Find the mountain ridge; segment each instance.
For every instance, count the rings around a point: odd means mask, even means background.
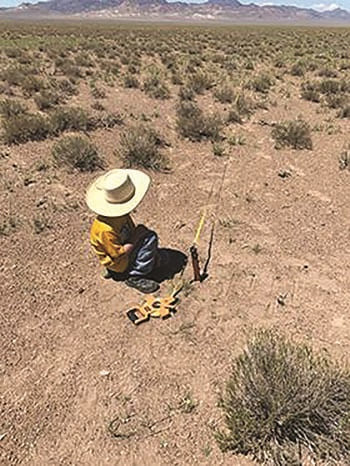
[[[350,24],[350,12],[339,8],[333,10],[321,12],[310,8],[300,8],[295,6],[279,5],[271,5],[243,4],[236,0],[207,0],[202,3],[187,3],[183,1],[169,2],[165,0],[50,0],[46,1],[40,1],[34,4],[24,3],[16,7],[8,8],[0,8],[0,15],[15,17],[55,16],[108,19],[128,18],[178,20],[200,20],[242,22],[278,22],[297,23],[312,22],[319,23],[326,22]]]

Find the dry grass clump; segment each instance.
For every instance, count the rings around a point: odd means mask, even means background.
[[[54,107],[59,104],[61,98],[60,94],[56,91],[47,89],[44,89],[38,94],[34,97],[34,101],[36,104],[39,110],[44,111],[45,111]]]
[[[51,133],[56,136],[60,134],[65,131],[87,131],[89,128],[89,115],[83,109],[75,107],[62,107],[55,109],[51,116],[50,122],[51,124]]]
[[[307,458],[312,460],[339,461],[343,464],[349,464],[350,458],[350,375],[349,371],[332,362],[328,357],[317,355],[308,347],[294,343],[271,331],[259,331],[248,343],[246,348],[241,355],[234,359],[230,376],[221,400],[221,406],[225,412],[226,431],[217,433],[217,438],[222,451],[230,450],[237,454],[251,455],[262,464],[272,464],[282,466],[304,464],[303,460]]]
[[[74,135],[75,136],[66,136],[59,141],[53,146],[52,155],[57,166],[63,165],[72,169],[76,169],[82,172],[90,171],[90,172],[104,167],[104,164],[98,153],[97,148],[90,142],[88,138]]]
[[[235,96],[235,92],[233,86],[228,83],[223,83],[215,89],[213,93],[214,96],[216,100],[217,100],[221,103],[232,103],[234,100]]]
[[[162,170],[166,168],[167,162],[161,151],[164,142],[157,132],[152,128],[144,124],[140,124],[128,128],[121,134],[119,150],[117,150],[117,154],[124,162],[125,166],[130,167],[138,167],[156,170]]]
[[[140,84],[138,80],[135,76],[130,73],[127,73],[123,78],[123,84],[125,88],[138,88]]]
[[[47,138],[51,130],[50,123],[48,119],[38,114],[24,113],[12,116],[11,117],[4,119],[2,124],[3,128],[3,132],[2,137],[5,144],[19,144],[31,141],[39,141]]]
[[[270,89],[273,84],[273,80],[271,76],[265,73],[262,73],[252,78],[248,84],[248,88],[260,93],[268,93]]]
[[[320,91],[318,83],[308,81],[302,84],[301,93],[301,97],[305,100],[317,103],[319,103],[321,98]]]
[[[27,108],[20,102],[18,100],[12,99],[5,99],[1,101],[0,102],[0,115],[5,118],[9,118],[23,114],[27,112]]]
[[[165,79],[162,75],[161,71],[156,68],[151,68],[148,73],[145,79],[143,84],[143,88],[146,94],[153,98],[160,99],[166,99],[170,97],[170,91],[166,84]]]
[[[198,71],[191,75],[191,76],[188,81],[188,86],[191,87],[195,94],[203,94],[205,91],[210,89],[213,85],[213,80],[209,73],[207,73],[202,71]]]
[[[177,108],[177,129],[182,136],[193,141],[199,141],[203,139],[209,139],[215,141],[220,139],[220,132],[223,126],[223,122],[221,118],[218,114],[205,115],[201,109],[194,103],[189,101],[181,101]]]
[[[297,119],[295,120],[287,121],[283,123],[278,124],[273,128],[272,132],[272,136],[275,140],[275,145],[276,149],[280,149],[286,147],[290,147],[294,149],[302,150],[305,149],[312,150],[313,146],[310,127],[308,123],[301,119]]]
[[[254,102],[243,94],[238,94],[228,114],[227,121],[229,123],[237,123],[242,124],[245,119],[249,119],[254,112],[255,108]]]

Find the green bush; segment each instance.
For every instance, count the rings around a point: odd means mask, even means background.
[[[37,141],[45,139],[48,137],[50,130],[50,125],[48,120],[44,117],[38,114],[23,113],[21,114],[15,115],[3,120],[3,139],[6,144],[18,144],[30,141]]]
[[[156,170],[161,170],[166,168],[166,159],[160,150],[164,143],[157,132],[154,129],[143,124],[142,124],[130,127],[121,134],[120,142],[120,146],[116,154],[122,159],[127,167],[139,167]]]
[[[57,166],[64,165],[72,169],[77,169],[82,172],[93,171],[99,168],[103,168],[104,164],[98,153],[97,149],[86,137],[76,136],[65,136],[53,146],[52,154]]]
[[[203,112],[195,103],[188,101],[181,101],[177,108],[177,129],[182,136],[193,141],[199,141],[206,138],[214,141],[220,139],[220,132],[223,126],[223,122],[221,118],[218,114],[206,115]]]
[[[276,143],[275,146],[278,150],[284,147],[289,147],[300,150],[305,149],[312,150],[313,146],[311,136],[311,131],[308,123],[300,119],[289,121],[276,125],[272,131],[272,136],[275,140]]]
[[[233,362],[231,373],[221,400],[221,406],[225,414],[226,431],[217,432],[217,438],[220,446],[224,451],[229,450],[237,454],[252,455],[254,459],[264,464],[273,464],[281,466],[306,464],[303,459],[342,461],[338,464],[349,464],[350,458],[350,373],[333,362],[327,357],[314,354],[310,348],[289,341],[272,331],[259,331],[248,343],[247,347]]]

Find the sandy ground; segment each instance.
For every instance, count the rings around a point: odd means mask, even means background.
[[[50,151],[53,141],[2,148],[0,162],[0,217],[14,218],[16,226],[10,236],[0,236],[1,349],[0,459],[3,465],[229,465],[252,466],[250,460],[221,453],[214,438],[214,430],[223,425],[222,413],[217,405],[219,395],[229,374],[231,358],[241,350],[247,337],[258,327],[273,327],[337,358],[347,358],[350,343],[349,305],[350,295],[349,260],[350,172],[339,170],[338,158],[350,129],[348,121],[329,120],[331,112],[299,99],[297,93],[287,100],[280,98],[276,88],[276,106],[256,113],[250,122],[241,127],[233,126],[230,131],[244,135],[246,145],[230,147],[227,157],[214,157],[210,143],[195,144],[178,139],[175,131],[174,98],[164,103],[149,99],[137,90],[108,89],[107,108],[130,113],[161,114],[153,122],[171,144],[165,151],[172,164],[172,173],[150,173],[153,179],[152,190],[134,215],[135,220],[156,229],[164,246],[188,252],[201,211],[214,185],[209,218],[200,241],[201,259],[205,259],[212,217],[217,220],[208,280],[191,288],[188,296],[182,295],[176,316],[165,321],[153,320],[139,327],[133,326],[126,316],[126,309],[141,300],[139,294],[121,284],[99,278],[99,266],[88,245],[89,229],[93,217],[84,204],[85,189],[97,174],[68,173],[51,165]],[[323,130],[313,132],[314,151],[274,150],[270,126],[259,124],[262,120],[268,123],[301,115],[313,125],[323,125]],[[90,135],[112,167],[121,165],[113,154],[121,129],[117,127],[109,131],[98,131]],[[114,438],[107,428],[113,419],[119,419],[122,438]],[[219,203],[217,196],[225,163],[227,171]],[[35,233],[34,220],[45,226],[43,232]],[[192,277],[189,266],[184,277]],[[50,165],[39,171],[43,161]],[[287,170],[291,176],[280,177]]]

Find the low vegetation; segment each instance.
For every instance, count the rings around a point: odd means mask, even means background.
[[[95,145],[90,142],[88,138],[80,136],[65,136],[53,146],[52,152],[53,158],[57,166],[65,166],[71,169],[76,169],[82,172],[92,171],[103,168],[104,164]]]
[[[206,115],[199,107],[197,104],[189,101],[182,101],[177,108],[177,128],[180,135],[193,141],[199,141],[203,139],[216,140],[220,139],[220,132],[223,126],[223,119],[216,113]]]
[[[260,331],[249,341],[246,349],[233,362],[231,373],[221,400],[221,405],[225,414],[226,430],[219,432],[217,438],[222,449],[246,455],[250,454],[257,460],[265,464],[273,464],[281,466],[302,464],[307,458],[311,460],[342,461],[342,464],[348,464],[350,457],[350,372],[333,362],[327,357],[315,354],[310,348],[294,343],[272,331]]]
[[[310,127],[308,123],[301,119],[298,119],[278,124],[273,128],[272,132],[272,136],[275,141],[275,148],[280,149],[286,147],[290,147],[294,149],[301,150],[305,149],[312,150],[313,146]]]
[[[121,135],[119,147],[117,154],[124,162],[125,166],[128,167],[143,168],[157,170],[162,170],[166,168],[167,164],[166,160],[161,151],[162,146],[164,146],[164,142],[158,133],[152,128],[143,124],[140,124],[127,128]]]

